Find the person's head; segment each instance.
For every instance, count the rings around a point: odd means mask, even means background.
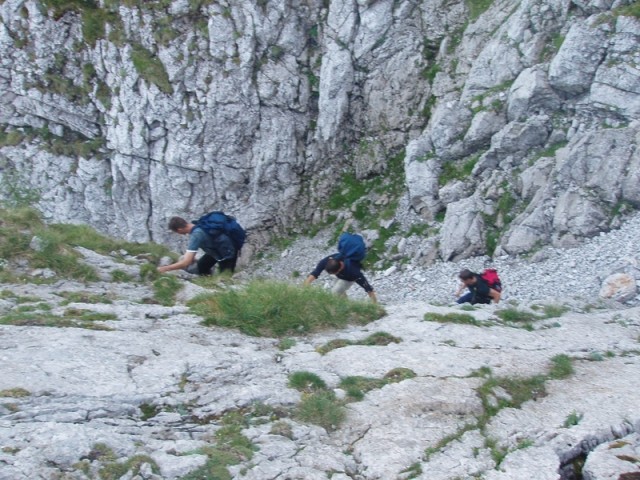
[[[463,269],[459,274],[459,279],[467,286],[474,285],[476,282],[476,275],[468,269]]]
[[[170,218],[168,228],[172,231],[176,233],[182,234],[189,233],[189,223],[181,217],[175,216]]]
[[[338,273],[342,270],[344,263],[336,259],[332,258],[329,258],[325,267],[325,271],[330,274],[334,275]]]

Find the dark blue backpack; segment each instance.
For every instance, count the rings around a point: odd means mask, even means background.
[[[221,233],[225,233],[231,240],[238,254],[246,241],[246,232],[240,225],[233,216],[227,215],[220,211],[214,211],[204,215],[192,223],[201,228],[207,233],[215,237]]]
[[[363,237],[357,234],[353,234],[345,232],[340,235],[338,243],[339,259],[350,260],[354,260],[360,262],[366,257],[366,246]]]

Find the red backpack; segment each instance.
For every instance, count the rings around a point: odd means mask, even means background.
[[[491,288],[501,293],[502,288],[501,279],[499,278],[497,270],[492,268],[486,268],[480,276],[488,285]]]

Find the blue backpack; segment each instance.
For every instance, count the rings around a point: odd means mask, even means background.
[[[238,254],[246,241],[246,232],[236,220],[235,217],[226,214],[220,211],[213,211],[204,215],[192,223],[201,228],[207,233],[215,237],[221,233],[225,233],[231,240]]]
[[[366,246],[363,237],[357,234],[353,234],[345,232],[340,235],[338,243],[339,259],[350,260],[361,262],[366,257]]]

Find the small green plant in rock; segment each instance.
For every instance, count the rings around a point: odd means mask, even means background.
[[[526,311],[513,308],[508,308],[495,311],[495,315],[499,317],[502,321],[517,323],[523,323],[530,322],[541,319],[541,317],[531,312]]]
[[[141,265],[139,275],[142,280],[149,280],[153,281],[157,279],[160,275],[155,264],[150,263],[146,263]]]
[[[345,419],[346,415],[343,405],[336,398],[334,392],[322,390],[305,396],[298,406],[295,415],[299,420],[321,426],[329,431],[337,429]]]
[[[0,325],[33,326],[56,327],[62,328],[69,327],[83,328],[95,330],[111,330],[111,328],[102,324],[96,323],[96,321],[117,320],[116,316],[112,314],[105,314],[96,312],[82,311],[74,309],[68,309],[63,316],[56,315],[46,312],[12,312],[6,315],[0,317]]]
[[[104,443],[99,442],[93,445],[88,455],[91,458],[95,458],[103,462],[115,461],[117,457],[113,449]]]
[[[125,250],[128,254],[133,255],[156,262],[162,257],[168,256],[176,260],[177,256],[166,247],[158,244],[148,243],[139,243],[127,242],[111,238],[101,234],[87,225],[53,224],[50,227],[57,235],[61,242],[74,246],[79,246],[107,255],[114,251]]]
[[[37,223],[42,224],[41,220],[35,211],[30,208],[40,200],[41,192],[37,189],[28,186],[29,182],[25,181],[24,174],[6,169],[3,173],[2,179],[0,179],[0,193],[4,199],[0,203],[0,207],[7,207],[5,208],[0,208],[0,214],[4,220],[6,215],[14,218],[21,215],[25,215],[29,212],[29,216],[33,216],[37,217]],[[12,224],[8,223],[9,227]]]
[[[471,21],[474,21],[491,6],[493,0],[466,0],[466,4],[469,11],[469,17]]]
[[[424,316],[424,320],[427,321],[442,323],[450,323],[465,324],[477,326],[482,326],[482,323],[473,316],[469,314],[459,313],[454,312],[445,314],[440,314],[433,312],[427,312]]]
[[[7,389],[3,390],[0,390],[0,397],[5,398],[21,398],[26,397],[32,395],[29,391],[23,388],[18,387],[16,388]]]
[[[303,392],[311,392],[326,389],[327,385],[317,374],[305,371],[293,372],[289,377],[289,386]]]
[[[391,343],[399,343],[403,340],[385,332],[377,332],[370,335],[363,340],[353,341],[341,339],[335,339],[328,342],[324,345],[316,349],[320,354],[325,354],[334,349],[345,347],[350,345],[381,346],[389,345]]]
[[[333,350],[349,346],[354,344],[352,341],[344,339],[334,339],[319,347],[315,350],[323,355]]]
[[[173,276],[169,275],[165,275],[154,281],[153,286],[155,299],[162,305],[171,306],[175,304],[177,294],[182,287],[180,280]]]
[[[118,282],[125,283],[133,281],[133,277],[129,274],[121,270],[117,269],[111,272],[112,281],[114,282]]]
[[[408,480],[418,478],[423,472],[422,467],[420,463],[415,463],[401,471],[402,476],[401,478]]]
[[[339,385],[339,387],[346,391],[348,396],[352,399],[357,401],[362,399],[368,391],[381,388],[389,382],[383,379],[378,379],[359,376],[350,376],[342,379]]]
[[[226,467],[250,460],[257,448],[251,441],[242,434],[242,429],[247,426],[246,420],[237,412],[229,412],[221,419],[222,427],[215,433],[215,444],[205,446],[196,452],[207,456],[208,460],[203,466],[182,477],[182,480],[231,480],[232,477]]]
[[[7,147],[16,146],[20,144],[24,139],[24,135],[20,131],[14,130],[7,131],[5,130],[0,130],[0,147]]]
[[[135,43],[132,45],[131,56],[133,64],[140,76],[148,82],[157,86],[163,93],[168,94],[173,93],[173,89],[164,66],[158,57],[146,49],[140,44]]]
[[[117,480],[124,476],[130,471],[135,478],[144,464],[150,465],[152,472],[158,475],[160,470],[156,462],[150,457],[146,455],[135,455],[123,462],[114,461],[105,463],[103,463],[99,471],[99,476],[101,480]]]
[[[145,421],[156,416],[160,412],[160,408],[158,406],[145,403],[141,403],[139,407],[142,414],[141,417],[142,420]]]
[[[496,469],[500,466],[502,462],[509,452],[508,448],[505,447],[498,444],[497,440],[490,438],[485,438],[485,447],[490,451],[492,459],[494,460]]]
[[[464,180],[470,177],[475,166],[480,156],[479,154],[471,157],[463,163],[450,161],[443,163],[441,172],[438,178],[439,185],[443,186],[454,180]]]
[[[437,453],[451,443],[460,439],[466,432],[474,430],[479,427],[475,424],[465,424],[464,426],[454,433],[446,436],[442,438],[432,447],[428,447],[425,451],[425,459],[428,460],[433,454]]]
[[[291,348],[296,345],[296,340],[292,338],[282,338],[278,343],[278,349],[282,351],[287,350]]]
[[[107,296],[103,294],[93,294],[89,292],[83,292],[61,291],[56,294],[66,299],[59,303],[62,306],[67,305],[70,303],[86,303],[97,304],[102,303],[109,304],[113,303],[111,299]]]
[[[30,312],[39,311],[49,311],[53,308],[48,303],[41,302],[42,303],[23,305],[18,307],[13,310],[13,312],[18,313]]]
[[[574,410],[568,415],[563,424],[564,428],[569,428],[572,426],[578,425],[581,420],[582,420],[583,416],[584,415],[579,413]]]
[[[365,324],[381,317],[385,314],[383,308],[371,302],[355,301],[339,296],[320,288],[296,286],[279,282],[256,280],[249,283],[245,288],[200,295],[187,302],[193,313],[203,316],[205,325],[215,325],[240,329],[244,333],[257,336],[262,335],[281,336],[306,333],[328,328],[345,327],[348,323]]]
[[[549,157],[554,157],[559,149],[560,149],[567,145],[568,142],[564,141],[563,142],[559,142],[554,144],[543,150],[542,150],[536,154],[535,159]]]
[[[229,271],[224,271],[216,274],[203,276],[198,276],[190,280],[193,283],[206,289],[217,291],[218,290],[227,288],[229,285],[233,285],[234,281],[232,277],[233,274]]]
[[[271,427],[269,434],[282,436],[293,440],[293,430],[291,426],[287,421],[280,420],[273,423]]]
[[[492,371],[490,367],[486,366],[483,366],[478,369],[472,371],[469,375],[469,377],[489,377],[492,375]]]
[[[385,374],[384,378],[390,383],[395,383],[416,377],[416,374],[410,369],[402,367],[398,367],[391,370]]]
[[[573,369],[572,359],[568,356],[564,354],[560,354],[551,358],[551,362],[552,366],[549,372],[549,378],[554,379],[563,379],[568,377],[574,373],[574,367]]]
[[[543,313],[545,318],[556,318],[561,316],[565,313],[569,311],[568,307],[561,305],[545,305],[543,308]]]
[[[515,378],[503,377],[489,377],[482,386],[478,388],[478,392],[483,404],[486,419],[490,418],[503,408],[509,407],[518,408],[526,401],[543,397],[546,395],[545,383],[546,377],[542,375],[528,377]],[[492,401],[495,389],[499,388],[507,392],[509,396],[508,398],[502,396]]]
[[[366,393],[374,389],[378,389],[392,383],[397,383],[412,378],[416,376],[415,372],[406,368],[401,367],[390,370],[384,377],[380,379],[358,376],[352,376],[343,378],[339,384],[340,388],[344,389],[351,400],[358,401],[362,399]]]

